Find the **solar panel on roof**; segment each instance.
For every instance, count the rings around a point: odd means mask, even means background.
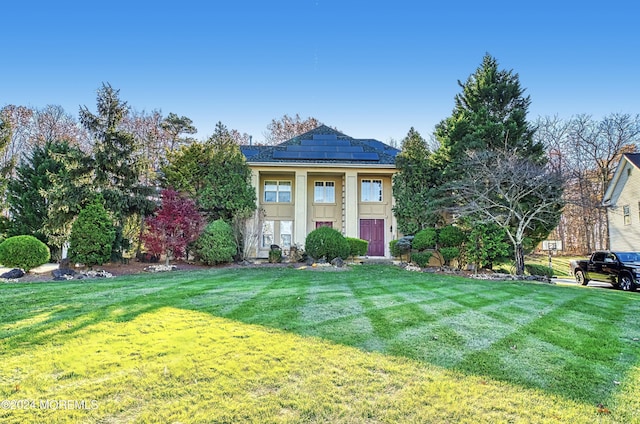
[[[350,142],[347,140],[341,140],[333,139],[321,140],[316,139],[312,140],[301,140],[301,145],[304,146],[351,146]]]
[[[320,146],[315,145],[305,146],[296,145],[286,146],[286,151],[317,151],[348,152],[362,152],[364,151],[362,146],[328,146],[324,145]]]
[[[377,153],[365,152],[346,152],[324,151],[297,151],[277,150],[273,152],[273,159],[309,160],[337,160],[360,161],[375,161],[379,160],[379,156]]]
[[[353,160],[379,160],[379,156],[378,153],[369,152],[365,152],[363,153],[353,153]]]
[[[337,135],[335,134],[314,134],[313,137],[314,140],[335,140],[337,139]]]

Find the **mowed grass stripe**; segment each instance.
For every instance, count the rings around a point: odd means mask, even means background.
[[[7,316],[23,317],[0,326],[0,360],[36,349],[61,349],[99,332],[102,324],[114,331],[129,322],[137,322],[136,330],[141,337],[161,330],[147,322],[139,324],[138,317],[158,317],[157,313],[169,307],[232,319],[239,324],[255,324],[306,337],[313,336],[364,351],[451,369],[458,375],[474,376],[484,381],[502,381],[519,392],[532,390],[547,394],[550,399],[565,398],[594,407],[599,403],[616,407],[614,421],[633,422],[619,417],[633,418],[634,408],[625,405],[623,399],[640,396],[640,381],[636,380],[639,355],[636,324],[628,317],[639,316],[639,294],[579,287],[565,287],[529,283],[477,281],[462,278],[406,272],[394,267],[360,266],[342,272],[299,270],[283,268],[251,269],[231,269],[120,278],[106,282],[95,282],[96,296],[92,298],[89,285],[63,283],[24,285],[22,295],[17,295],[16,287],[0,286],[0,298],[7,287],[12,295],[0,301]],[[129,353],[146,361],[163,356],[179,356],[170,339],[163,339],[157,355],[141,349]],[[327,416],[355,422],[373,410],[362,405],[357,415],[350,415],[348,408]],[[199,340],[197,344],[181,343],[191,349],[211,349],[210,343],[226,343],[225,337]],[[295,417],[307,420],[324,416],[317,404],[307,410],[304,405],[295,404],[307,412]],[[77,375],[93,378],[77,371],[61,371],[54,374],[73,384]],[[329,381],[318,382],[328,388],[346,378],[329,372]],[[275,391],[274,400],[282,393],[268,385],[255,390]],[[136,340],[122,333],[113,333],[129,343]],[[168,390],[166,395],[178,404],[174,391]],[[120,358],[116,357],[110,366],[116,367]],[[117,355],[126,355],[127,349],[120,349]],[[262,415],[250,415],[256,421]],[[193,352],[182,351],[188,358]],[[621,393],[622,386],[631,393]],[[234,346],[227,346],[230,355]]]
[[[20,398],[66,399],[94,399],[99,406],[93,409],[0,409],[0,419],[7,423],[56,422],[122,422],[145,423],[188,422],[345,422],[553,422],[563,421],[590,422],[597,418],[602,422],[615,422],[611,416],[599,416],[592,406],[482,378],[455,373],[416,361],[361,351],[353,348],[254,325],[250,325],[197,312],[172,308],[162,308],[125,322],[103,322],[84,329],[76,338],[61,346],[41,346],[28,353],[10,357],[0,363],[0,373],[3,377],[0,396],[11,399],[15,397],[9,388],[21,385]],[[28,360],[31,368],[20,368]]]

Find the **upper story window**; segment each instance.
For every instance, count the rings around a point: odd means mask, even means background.
[[[376,179],[363,179],[361,182],[361,202],[382,202],[382,180]]]
[[[335,182],[331,181],[316,181],[314,189],[314,203],[335,203]]]
[[[291,203],[291,181],[281,181],[271,180],[269,181],[265,181],[264,186],[264,202],[268,202]]]
[[[629,205],[624,205],[623,208],[623,213],[624,225],[629,225],[631,224],[630,207]]]

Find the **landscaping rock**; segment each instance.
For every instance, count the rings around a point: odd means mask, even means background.
[[[23,270],[16,268],[13,269],[4,273],[0,275],[0,278],[9,279],[17,279],[23,277],[25,274]]]
[[[336,266],[334,267],[342,268],[344,265],[344,261],[342,258],[338,257],[337,257],[332,260],[331,261],[331,265]]]
[[[77,273],[73,270],[68,268],[58,268],[60,269],[56,269],[51,272],[54,281],[64,281],[73,279],[76,274]]]
[[[153,265],[144,268],[144,271],[149,272],[161,272],[172,271],[178,268],[174,265]]]

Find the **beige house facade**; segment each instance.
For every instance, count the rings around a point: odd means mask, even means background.
[[[252,184],[255,188],[259,211],[263,213],[262,227],[255,253],[256,258],[267,257],[272,244],[278,245],[286,254],[292,246],[304,247],[304,242],[309,232],[321,226],[330,226],[348,237],[362,238],[369,241],[369,256],[380,257],[390,257],[388,242],[398,237],[396,221],[393,215],[392,176],[396,172],[395,160],[398,150],[374,139],[354,139],[324,125],[276,146],[243,146],[242,150],[252,171]]]
[[[640,153],[623,155],[603,198],[603,204],[607,209],[607,215],[609,230],[609,241],[610,249],[616,251],[640,251]]]

